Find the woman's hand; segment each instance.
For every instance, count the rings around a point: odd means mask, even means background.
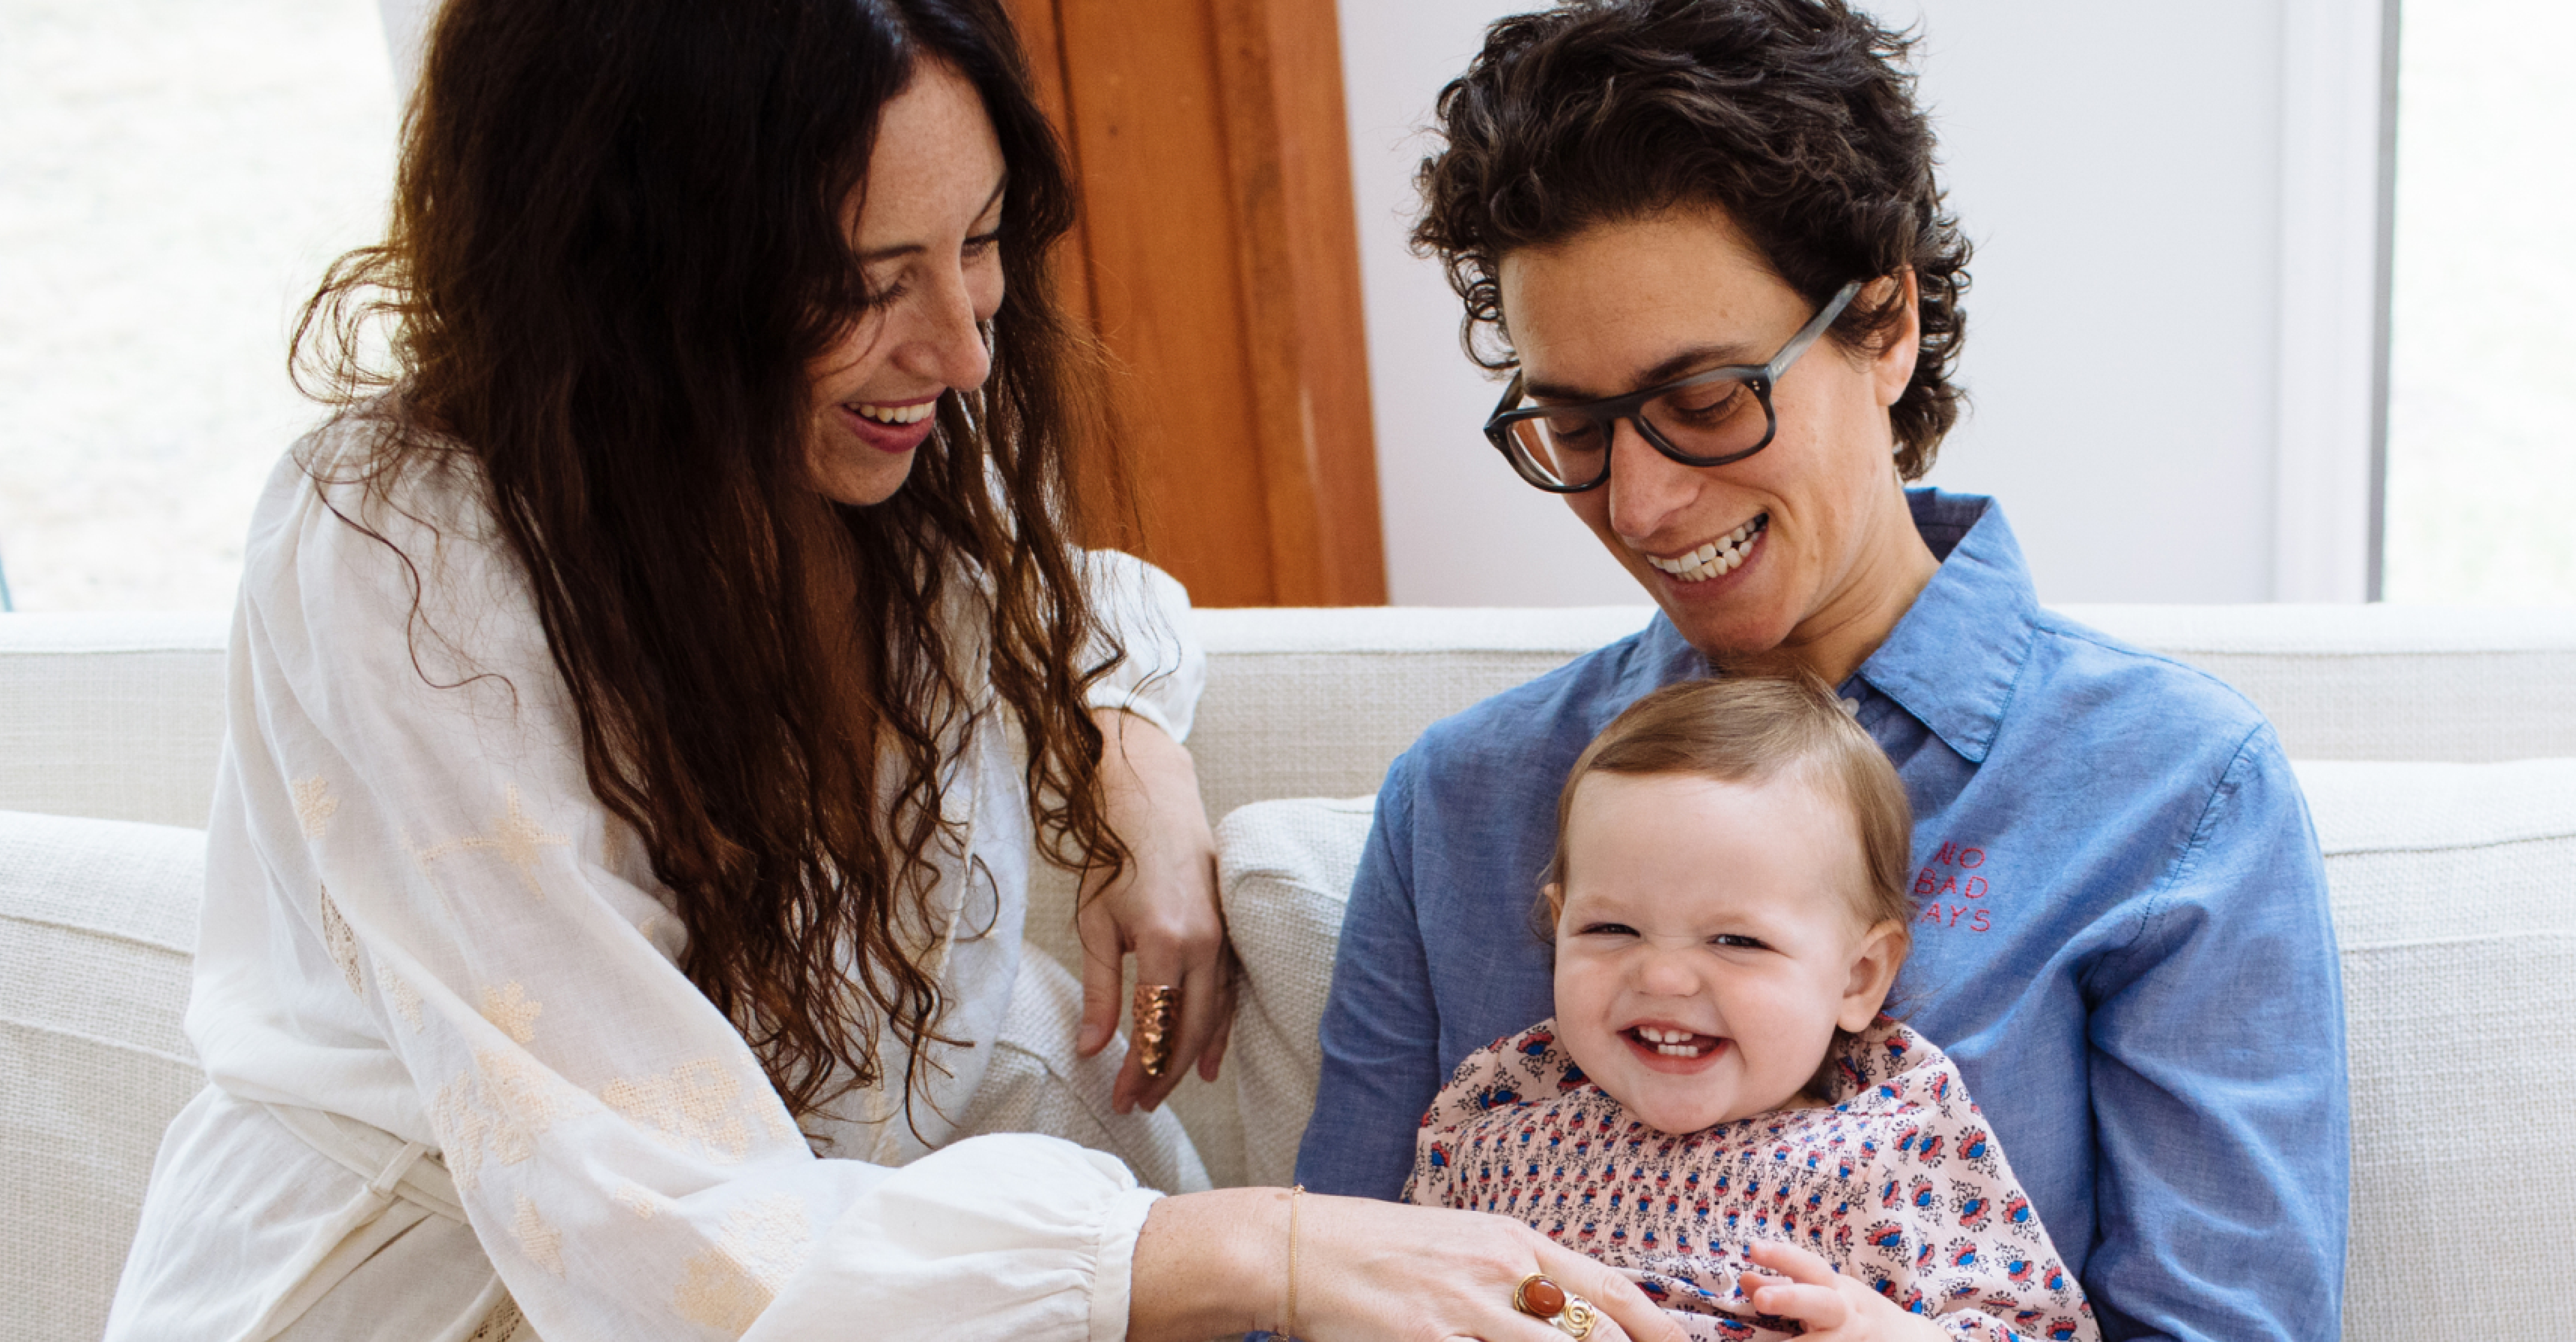
[[[1927,1319],[1907,1311],[1850,1276],[1837,1273],[1821,1257],[1793,1246],[1758,1241],[1750,1246],[1747,1254],[1769,1273],[1744,1273],[1740,1284],[1757,1310],[1766,1315],[1796,1320],[1806,1326],[1805,1336],[1818,1342],[1946,1342],[1945,1334]]]
[[[1269,1187],[1184,1195],[1155,1202],[1135,1248],[1129,1326],[1129,1342],[1187,1342],[1221,1334],[1290,1328],[1305,1342],[1440,1342],[1444,1339],[1479,1339],[1483,1342],[1569,1342],[1567,1334],[1513,1306],[1514,1292],[1525,1277],[1538,1271],[1601,1311],[1587,1342],[1684,1342],[1684,1332],[1623,1275],[1512,1220],[1478,1213],[1309,1194],[1297,1198],[1294,1260],[1295,1318],[1288,1318],[1290,1213],[1287,1191]]]
[[[1108,823],[1130,852],[1125,870],[1112,882],[1086,879],[1075,925],[1084,951],[1084,1012],[1076,1050],[1085,1057],[1096,1053],[1115,1036],[1129,1003],[1121,988],[1124,957],[1135,955],[1137,983],[1179,988],[1178,1020],[1163,1075],[1148,1078],[1133,1047],[1112,1090],[1116,1111],[1158,1107],[1194,1064],[1209,1081],[1215,1078],[1229,1038],[1235,999],[1235,968],[1217,897],[1215,844],[1190,756],[1177,742],[1142,717],[1106,709],[1094,716],[1105,738],[1101,773]]]

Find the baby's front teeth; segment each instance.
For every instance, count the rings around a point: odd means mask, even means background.
[[[1653,1048],[1659,1055],[1689,1058],[1701,1056],[1708,1050],[1695,1041],[1700,1037],[1688,1031],[1655,1027],[1636,1027],[1633,1032],[1639,1041]]]

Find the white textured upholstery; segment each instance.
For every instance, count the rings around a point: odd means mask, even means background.
[[[224,728],[223,683],[227,621],[219,615],[0,615],[0,809],[131,820],[202,828],[210,811],[215,764]]]
[[[1325,1002],[1344,905],[1370,823],[1372,798],[1345,800],[1288,800],[1259,803],[1234,811],[1218,826],[1221,888],[1229,933],[1246,970],[1229,1068],[1240,1114],[1246,1182],[1272,1186],[1292,1183],[1297,1143],[1314,1105],[1320,1061],[1316,1030]]]
[[[1349,795],[1375,790],[1388,764],[1430,723],[1645,626],[1648,608],[1611,607],[1555,610],[1475,610],[1384,608],[1293,610],[1203,610],[1194,616],[1210,657],[1209,679],[1191,742],[1211,816],[1222,816],[1246,802],[1282,796]]]
[[[2064,613],[2122,639],[2206,669],[2248,696],[2273,721],[2292,759],[2481,761],[2576,756],[2576,609],[2480,609],[2392,606],[2074,606]]]
[[[202,832],[134,823],[0,812],[0,1274],[10,1306],[0,1313],[0,1339],[52,1342],[99,1336],[163,1127],[205,1080],[181,1031],[202,881]]]
[[[2325,762],[2298,766],[2326,855],[2345,978],[2353,1113],[2353,1226],[2347,1274],[2347,1339],[2564,1337],[2575,1314],[2562,1273],[2576,1260],[2576,1149],[2563,1126],[2576,1095],[2562,1043],[2576,1020],[2576,758],[2485,765]]]
[[[2488,760],[2576,755],[2576,610],[2465,610],[2384,606],[2069,607],[2068,615],[2132,643],[2201,666],[2241,689],[2271,718],[2292,758]],[[1375,790],[1388,763],[1430,723],[1646,625],[1651,609],[1641,606],[1558,610],[1377,609],[1197,612],[1212,664],[1194,743],[1212,815],[1264,797],[1353,795]]]
[[[2271,717],[2293,758],[2490,760],[2576,754],[2576,610],[2472,610],[2392,606],[2088,606],[2066,612],[2115,636],[2205,667],[2242,690]],[[1644,626],[1649,607],[1559,609],[1427,609],[1201,610],[1194,618],[1211,654],[1209,686],[1192,740],[1212,816],[1264,797],[1352,795],[1375,789],[1388,763],[1431,722]],[[208,811],[221,732],[224,620],[216,616],[0,615],[0,808],[201,826]]]

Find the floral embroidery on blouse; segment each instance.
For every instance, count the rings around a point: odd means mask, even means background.
[[[518,1195],[512,1230],[523,1251],[532,1262],[556,1277],[566,1275],[561,1256],[562,1234],[545,1220],[535,1202],[525,1193]]]
[[[391,971],[380,957],[373,960],[376,976],[384,996],[416,1035],[424,1028],[421,999],[417,990],[406,980]]]
[[[501,1165],[521,1164],[534,1156],[537,1139],[553,1125],[561,1106],[558,1098],[547,1089],[545,1078],[521,1052],[476,1051],[472,1069],[442,1086],[431,1108],[430,1119],[441,1140],[442,1153],[459,1191],[472,1193],[478,1186],[486,1149]]]
[[[631,1213],[639,1220],[651,1220],[658,1214],[659,1208],[657,1195],[634,1183],[622,1183],[611,1191],[610,1198],[615,1205]]]
[[[484,988],[481,993],[480,1014],[514,1041],[524,1045],[534,1041],[535,1023],[544,1010],[543,1003],[527,997],[523,985],[513,980],[496,988]]]
[[[319,890],[319,911],[322,935],[326,949],[341,972],[346,985],[354,996],[364,997],[364,986],[359,957],[359,945],[355,934],[325,887]]]
[[[716,1162],[730,1164],[744,1160],[753,1139],[752,1122],[760,1119],[774,1137],[785,1121],[767,1084],[748,1089],[717,1057],[686,1061],[665,1074],[615,1078],[600,1090],[600,1097],[613,1111],[653,1129],[665,1142],[675,1147],[694,1143]]]
[[[1830,1107],[1773,1111],[1679,1137],[1647,1126],[1587,1079],[1556,1041],[1553,1020],[1497,1042],[1465,1058],[1424,1117],[1406,1201],[1508,1215],[1631,1276],[1695,1338],[1743,1340],[1795,1337],[1797,1324],[1758,1315],[1739,1286],[1751,1242],[1801,1246],[1960,1339],[2092,1342],[2100,1336],[2087,1301],[2054,1250],[1950,1058],[1909,1028],[1884,1017],[1842,1049]]]
[[[330,796],[327,780],[316,775],[293,785],[293,805],[301,827],[308,840],[317,842],[324,837],[328,823],[338,808],[339,802]]]
[[[546,847],[569,847],[570,841],[566,835],[549,833],[524,811],[518,787],[513,783],[505,788],[505,813],[493,818],[489,833],[465,836],[417,853],[417,859],[424,869],[432,862],[460,850],[494,851],[507,863],[517,869],[522,882],[533,897],[543,902],[545,893],[535,874]]]
[[[738,1338],[804,1263],[810,1232],[805,1206],[796,1197],[775,1193],[732,1211],[722,1227],[716,1244],[686,1262],[686,1276],[674,1296],[674,1309],[684,1318]]]

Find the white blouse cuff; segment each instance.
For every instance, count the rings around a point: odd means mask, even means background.
[[[1120,1342],[1127,1330],[1136,1239],[1157,1193],[1140,1188],[1119,1160],[1059,1139],[1029,1134],[983,1135],[955,1143],[898,1169],[847,1167],[828,1171],[864,1182],[742,1342],[775,1342],[847,1335],[863,1310],[870,1336],[947,1338],[963,1342]]]
[[[1133,1298],[1132,1281],[1135,1253],[1145,1219],[1161,1194],[1141,1188],[1125,1192],[1113,1200],[1104,1219],[1097,1244],[1090,1316],[1090,1342],[1123,1342],[1128,1335]]]

